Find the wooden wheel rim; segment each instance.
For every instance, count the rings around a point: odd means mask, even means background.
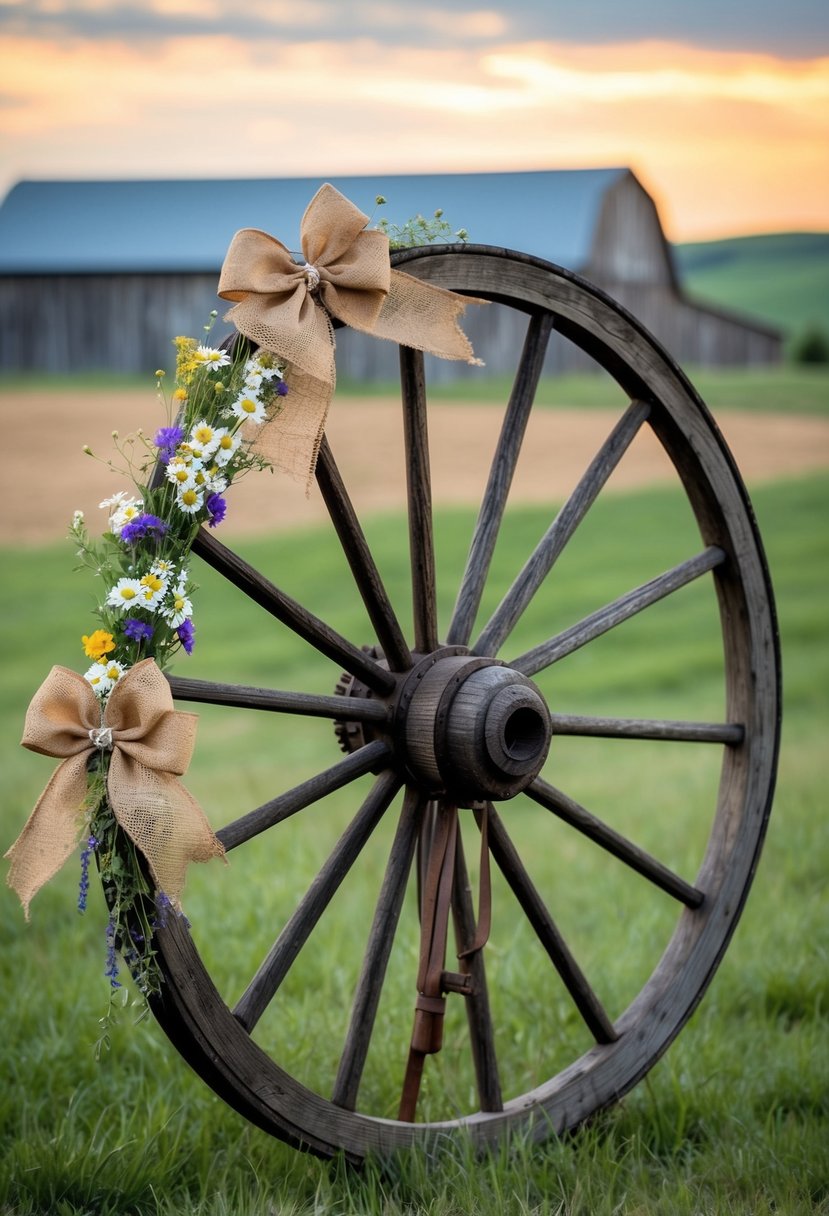
[[[693,1012],[718,966],[740,914],[756,866],[770,809],[777,763],[780,717],[778,638],[769,576],[750,503],[732,458],[712,418],[679,369],[646,331],[614,301],[575,275],[530,256],[483,246],[421,248],[394,256],[396,266],[449,289],[502,301],[525,312],[552,315],[558,328],[614,376],[631,397],[656,401],[659,407],[649,421],[677,469],[706,544],[724,550],[728,562],[714,572],[724,641],[727,720],[745,724],[742,745],[724,748],[718,807],[697,884],[706,893],[703,908],[684,909],[658,966],[616,1023],[617,1041],[595,1046],[546,1083],[505,1103],[502,1111],[477,1113],[455,1120],[417,1124],[403,1123],[343,1109],[305,1087],[262,1051],[227,1008],[207,973],[187,930],[178,922],[158,932],[157,945],[167,983],[153,1011],[180,1052],[215,1091],[251,1121],[292,1144],[326,1156],[340,1150],[353,1159],[405,1147],[460,1129],[480,1143],[492,1142],[519,1128],[537,1137],[569,1129],[627,1092],[655,1063]]]

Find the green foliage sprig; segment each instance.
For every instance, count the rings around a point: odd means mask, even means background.
[[[454,230],[445,218],[443,210],[438,207],[430,218],[418,214],[401,225],[394,224],[385,217],[379,220],[376,227],[388,237],[391,249],[411,248],[424,245],[439,243],[466,243],[469,238],[466,228]],[[388,200],[382,195],[378,195],[375,200],[378,207],[386,205]]]

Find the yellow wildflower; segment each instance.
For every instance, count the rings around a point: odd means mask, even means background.
[[[176,380],[185,383],[189,383],[195,371],[201,364],[197,351],[198,344],[195,339],[183,336],[179,336],[174,339],[174,344],[176,348]]]
[[[88,636],[84,634],[81,638],[85,653],[91,659],[100,661],[106,654],[115,649],[116,645],[112,633],[99,629]]]

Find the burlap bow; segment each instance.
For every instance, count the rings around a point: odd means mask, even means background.
[[[30,901],[43,884],[56,873],[77,846],[83,825],[81,810],[87,791],[88,761],[97,748],[111,749],[107,778],[107,799],[116,819],[145,856],[157,886],[176,906],[183,888],[187,864],[225,855],[199,806],[177,778],[187,770],[195,740],[197,716],[175,711],[169,685],[153,660],[147,658],[128,670],[120,679],[110,695],[102,717],[98,701],[86,679],[69,669],[56,665],[33,698],[26,715],[22,746],[62,760],[46,787],[17,841],[5,856],[12,860],[7,881],[20,897],[27,919]]]
[[[448,359],[479,363],[457,320],[471,300],[390,268],[388,238],[378,230],[366,230],[368,218],[330,184],[323,185],[308,205],[301,224],[301,245],[306,265],[299,264],[284,244],[258,229],[244,229],[234,235],[221,272],[218,295],[237,304],[225,315],[243,335],[288,363],[289,393],[278,416],[256,435],[255,447],[275,465],[310,484],[335,382],[334,340],[331,316],[358,330]]]

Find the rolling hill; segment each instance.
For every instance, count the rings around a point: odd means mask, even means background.
[[[687,292],[696,299],[751,315],[780,327],[785,331],[789,344],[805,332],[816,327],[829,336],[829,233],[780,233],[678,245],[673,248],[681,279]]]

